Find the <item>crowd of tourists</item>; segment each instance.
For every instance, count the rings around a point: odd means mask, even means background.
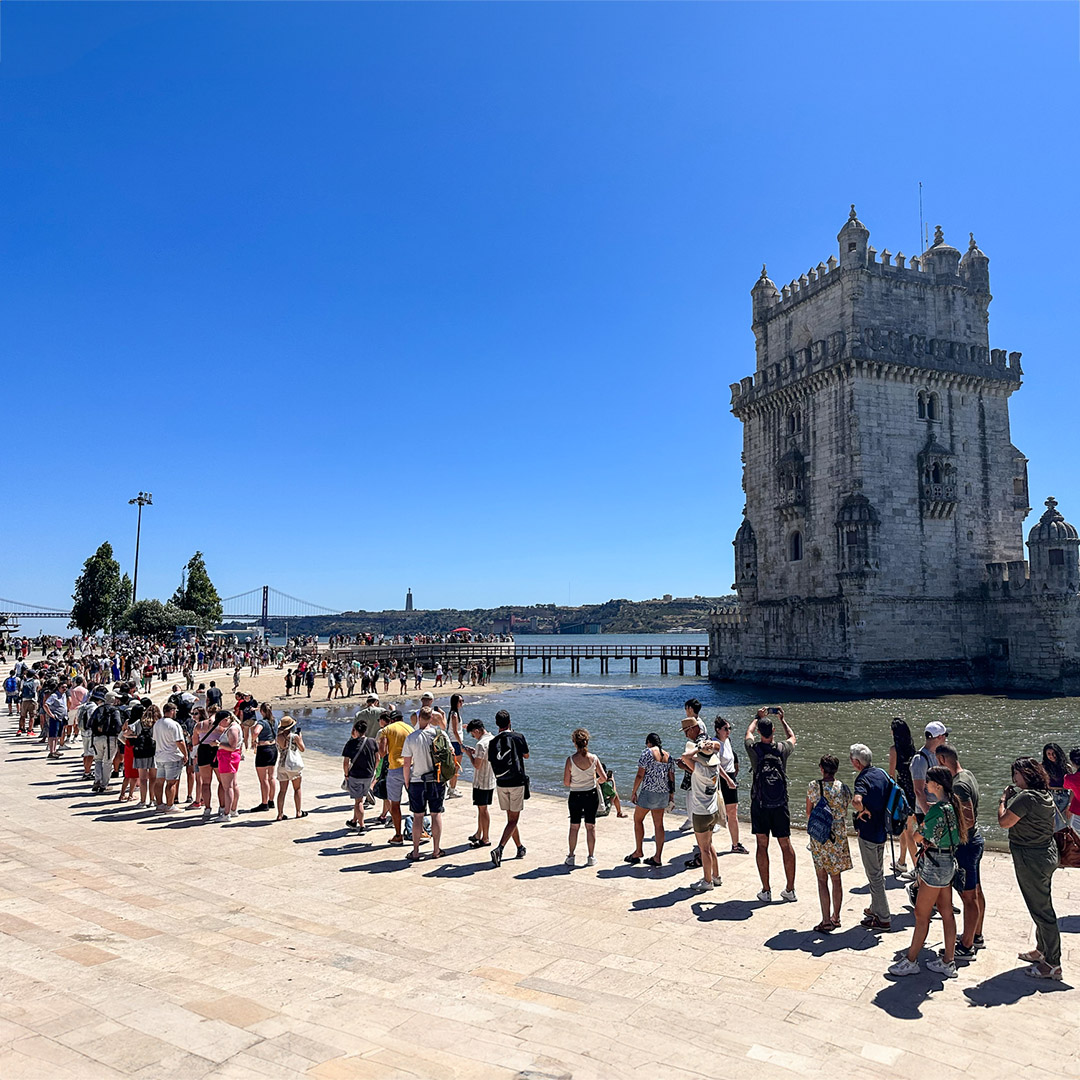
[[[513,634],[485,634],[478,632],[461,630],[452,632],[432,634],[392,635],[368,633],[344,634],[331,634],[328,640],[329,649],[343,649],[354,646],[411,645],[514,642]]]
[[[799,741],[780,706],[757,711],[741,740],[750,778],[749,805],[761,904],[774,902],[770,843],[778,844],[782,879],[779,901],[796,902],[796,859],[791,823],[791,798],[805,799],[808,841],[822,917],[813,930],[826,935],[842,927],[843,874],[853,867],[849,842],[849,814],[871,898],[860,923],[870,933],[893,930],[885,868],[906,884],[915,920],[910,947],[888,970],[897,977],[916,973],[933,916],[941,918],[944,946],[925,966],[946,979],[957,976],[956,960],[973,961],[982,947],[986,906],[980,870],[984,847],[978,819],[980,787],[940,720],[927,723],[918,747],[905,720],[893,719],[887,769],[876,766],[869,746],[856,742],[845,751],[854,782],[842,781],[839,755],[824,754],[804,796],[789,791],[787,764]],[[240,769],[247,750],[253,758],[259,801],[248,812],[303,819],[304,738],[299,722],[235,688],[228,704],[215,680],[174,682],[166,701],[156,705],[144,690],[140,660],[188,675],[190,656],[124,651],[102,656],[51,656],[33,665],[20,656],[4,682],[8,713],[19,734],[38,738],[52,759],[72,745],[82,752],[83,777],[100,796],[119,778],[119,799],[164,814],[200,809],[205,820],[232,821],[240,814]],[[407,862],[444,858],[445,803],[456,798],[464,758],[472,765],[471,799],[476,816],[470,848],[487,849],[492,865],[527,856],[520,824],[530,792],[528,742],[500,709],[491,732],[481,719],[462,720],[463,695],[454,692],[444,713],[428,690],[408,717],[379,698],[377,679],[395,670],[405,688],[407,668],[368,666],[358,672],[365,703],[356,714],[342,751],[343,785],[353,803],[346,827],[360,835],[385,826],[389,847],[408,847]],[[750,854],[739,838],[740,758],[732,743],[732,722],[718,715],[709,733],[696,698],[684,703],[682,753],[666,751],[659,733],[646,734],[631,787],[634,845],[624,862],[653,868],[663,866],[666,814],[685,792],[686,823],[697,843],[687,866],[703,873],[690,889],[702,895],[722,886],[715,833],[727,831],[732,855]],[[1034,978],[1061,980],[1061,942],[1052,896],[1052,878],[1062,859],[1080,857],[1080,747],[1068,752],[1050,742],[1039,757],[1019,757],[997,805],[996,822],[1006,831],[1018,886],[1035,926],[1035,948],[1018,953]],[[592,750],[590,732],[576,727],[563,773],[569,812],[566,866],[576,866],[581,825],[585,825],[585,866],[596,866],[597,820],[612,811],[625,815],[612,771]],[[316,671],[334,678],[333,660],[298,665],[294,686],[309,685]],[[653,853],[645,857],[646,820],[651,820]],[[342,673],[349,694],[353,692],[352,667]],[[505,820],[492,824],[495,803]]]

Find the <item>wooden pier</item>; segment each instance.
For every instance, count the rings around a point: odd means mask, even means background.
[[[600,674],[609,674],[611,661],[627,661],[629,674],[638,674],[640,660],[659,660],[661,675],[669,674],[673,665],[677,665],[678,675],[686,675],[687,664],[693,664],[695,676],[701,677],[708,670],[709,646],[705,644],[607,644],[601,643],[534,644],[520,640],[513,642],[469,642],[351,646],[332,650],[335,657],[369,663],[378,660],[380,664],[395,660],[411,668],[418,661],[430,668],[440,661],[448,671],[479,661],[491,662],[497,667],[512,663],[516,674],[524,674],[526,660],[540,660],[542,674],[551,674],[553,661],[569,660],[571,674],[580,674],[582,660],[599,660]]]
[[[525,661],[539,659],[541,663],[541,673],[550,674],[554,660],[569,660],[571,674],[580,674],[582,660],[599,660],[601,674],[609,674],[611,661],[628,660],[630,674],[637,674],[640,660],[660,660],[660,675],[669,674],[671,665],[677,664],[679,675],[685,675],[687,663],[693,663],[695,674],[700,677],[707,668],[710,646],[703,644],[581,644],[531,644],[519,641],[514,643],[514,673],[523,673]]]

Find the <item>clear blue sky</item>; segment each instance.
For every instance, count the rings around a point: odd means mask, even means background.
[[[780,4],[5,4],[2,8],[0,277],[8,481],[0,596],[63,606],[83,560],[106,538],[130,570],[137,490],[155,493],[144,522],[139,594],[166,596],[197,547],[224,596],[266,583],[331,607],[400,608],[408,585],[423,608],[724,593],[732,583],[732,537],[740,519],[740,425],[728,412],[728,384],[754,369],[749,292],[764,259],[779,284],[835,252],[835,236],[853,200],[877,247],[918,251],[918,181],[924,181],[927,218],[961,249],[971,229],[992,261],[991,344],[1023,351],[1028,383],[1013,399],[1013,441],[1029,455],[1033,503],[1055,493],[1067,517],[1080,524],[1072,442],[1077,400],[1077,5],[1064,3]]]

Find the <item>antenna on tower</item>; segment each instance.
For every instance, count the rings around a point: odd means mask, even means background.
[[[919,204],[920,224],[919,228],[920,234],[920,250],[926,251],[928,244],[925,235],[925,230],[923,210],[923,184],[919,180]]]

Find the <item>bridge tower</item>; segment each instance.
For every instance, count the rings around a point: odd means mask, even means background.
[[[261,625],[264,631],[264,635],[268,633],[269,619],[268,609],[269,607],[269,585],[263,585],[262,591]]]

